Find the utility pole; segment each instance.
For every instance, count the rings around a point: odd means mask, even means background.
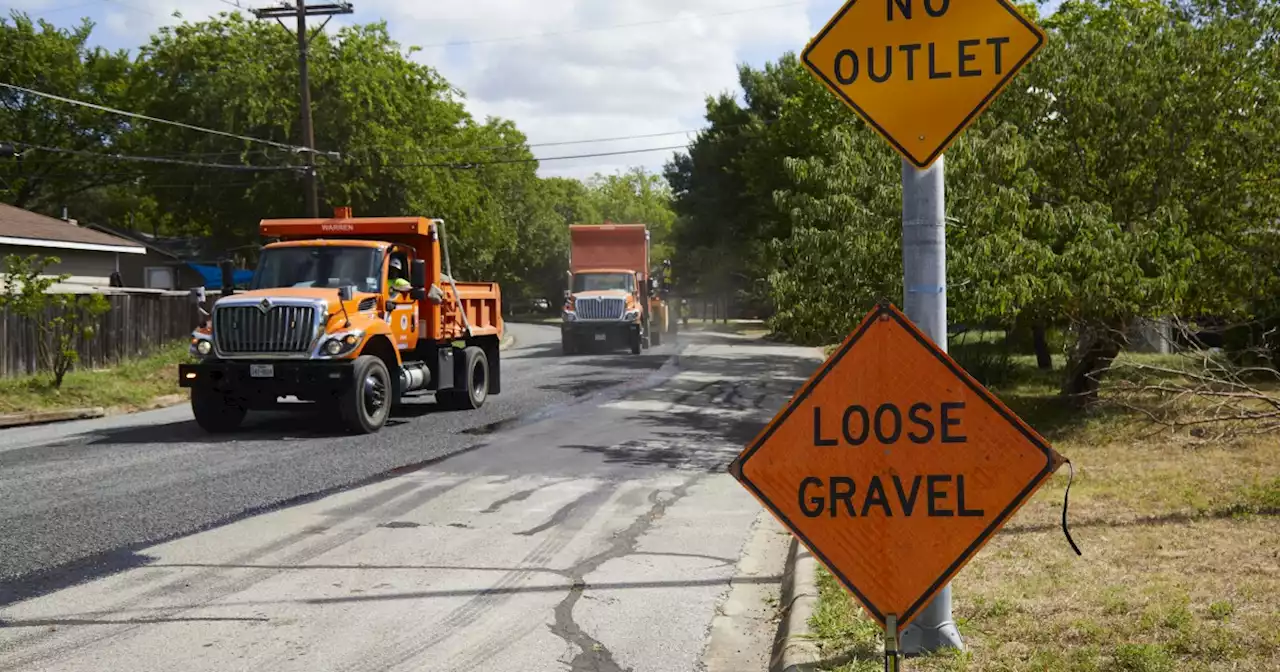
[[[302,139],[301,144],[306,148],[304,184],[306,205],[309,217],[319,217],[319,209],[315,165],[314,138],[309,81],[308,58],[309,44],[324,28],[333,15],[354,13],[351,2],[341,2],[308,6],[304,0],[297,0],[293,6],[283,1],[280,7],[252,10],[258,19],[274,19],[292,34],[296,33],[299,51],[300,95],[300,104]],[[308,33],[306,21],[308,16],[326,16],[325,20],[314,32]],[[281,20],[285,17],[296,17],[296,32]]]
[[[902,248],[904,267],[904,311],[908,318],[943,351],[947,351],[946,249],[945,242],[945,156],[941,156],[928,168],[920,171],[904,159],[902,163]],[[948,648],[963,650],[964,645],[953,619],[951,588],[949,584],[938,591],[933,599],[901,633],[901,651],[913,655]]]

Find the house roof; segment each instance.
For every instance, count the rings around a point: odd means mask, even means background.
[[[226,253],[208,239],[194,236],[176,237],[157,236],[147,232],[122,229],[107,225],[94,223],[85,225],[97,230],[144,246],[154,252],[178,261],[209,260],[221,258]]]
[[[0,203],[0,244],[36,247],[139,254],[145,254],[147,249],[140,244],[66,221]]]
[[[133,244],[140,245],[151,251],[175,260],[181,260],[177,254],[153,241],[146,240],[141,237],[103,225],[90,223],[85,225],[85,227],[123,240]]]

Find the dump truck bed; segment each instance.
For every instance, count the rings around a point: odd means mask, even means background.
[[[494,335],[501,336],[504,328],[501,312],[500,289],[498,283],[486,282],[456,282],[459,298],[472,329],[472,336]]]
[[[575,273],[583,270],[602,269],[625,269],[648,275],[648,238],[647,227],[642,224],[609,224],[599,225],[574,225],[570,227],[571,247],[570,270]]]

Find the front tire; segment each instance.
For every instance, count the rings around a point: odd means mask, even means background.
[[[633,355],[640,355],[643,343],[643,338],[639,329],[636,329],[630,333],[630,350]]]
[[[565,355],[573,355],[578,353],[573,335],[569,331],[562,330],[562,353]]]
[[[246,407],[234,401],[230,396],[208,388],[194,387],[191,391],[191,408],[197,424],[207,432],[216,434],[232,432],[239,428],[247,413]]]
[[[363,434],[376,433],[384,426],[389,415],[393,399],[392,381],[385,363],[377,357],[369,355],[362,355],[355,360],[348,388],[339,400],[339,408],[344,424],[349,430]]]

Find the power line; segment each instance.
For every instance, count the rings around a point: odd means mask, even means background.
[[[545,157],[532,157],[425,163],[338,163],[321,165],[316,168],[332,169],[369,167],[374,168],[445,168],[464,169],[484,165],[510,164],[606,157],[686,149],[690,146],[686,144],[648,148]],[[301,166],[271,166],[211,163],[149,156],[104,153],[34,145],[23,143],[11,143],[16,146],[36,150],[107,160],[174,165],[245,172],[268,172],[301,171]]]
[[[430,163],[342,164],[329,164],[318,167],[334,169],[358,167],[385,168],[411,168],[416,167],[431,168],[469,169],[477,166],[507,164],[532,163],[589,158],[595,158],[687,149],[690,145],[686,144],[630,150],[626,150],[545,157],[534,157],[469,161],[461,161]]]
[[[299,153],[303,152],[314,153],[316,150],[243,135],[196,126],[180,122],[158,118],[96,104],[38,91],[0,81],[0,86],[23,93],[47,98],[61,102],[77,105],[128,117],[170,125],[182,128],[244,141],[264,144]]]
[[[104,153],[35,145],[24,143],[11,143],[15,146],[47,152],[65,154],[107,160],[154,163],[245,172],[295,171],[299,168],[292,166],[260,166],[236,164],[211,163],[159,157]]]
[[[687,15],[682,17],[614,25],[593,27],[565,31],[561,31],[506,37],[456,41],[424,45],[423,48],[437,48],[518,41],[550,37],[566,36],[588,32],[596,32],[675,23],[697,18],[712,18],[787,7],[806,5],[808,0],[803,0],[771,5],[752,7],[713,13]]]

